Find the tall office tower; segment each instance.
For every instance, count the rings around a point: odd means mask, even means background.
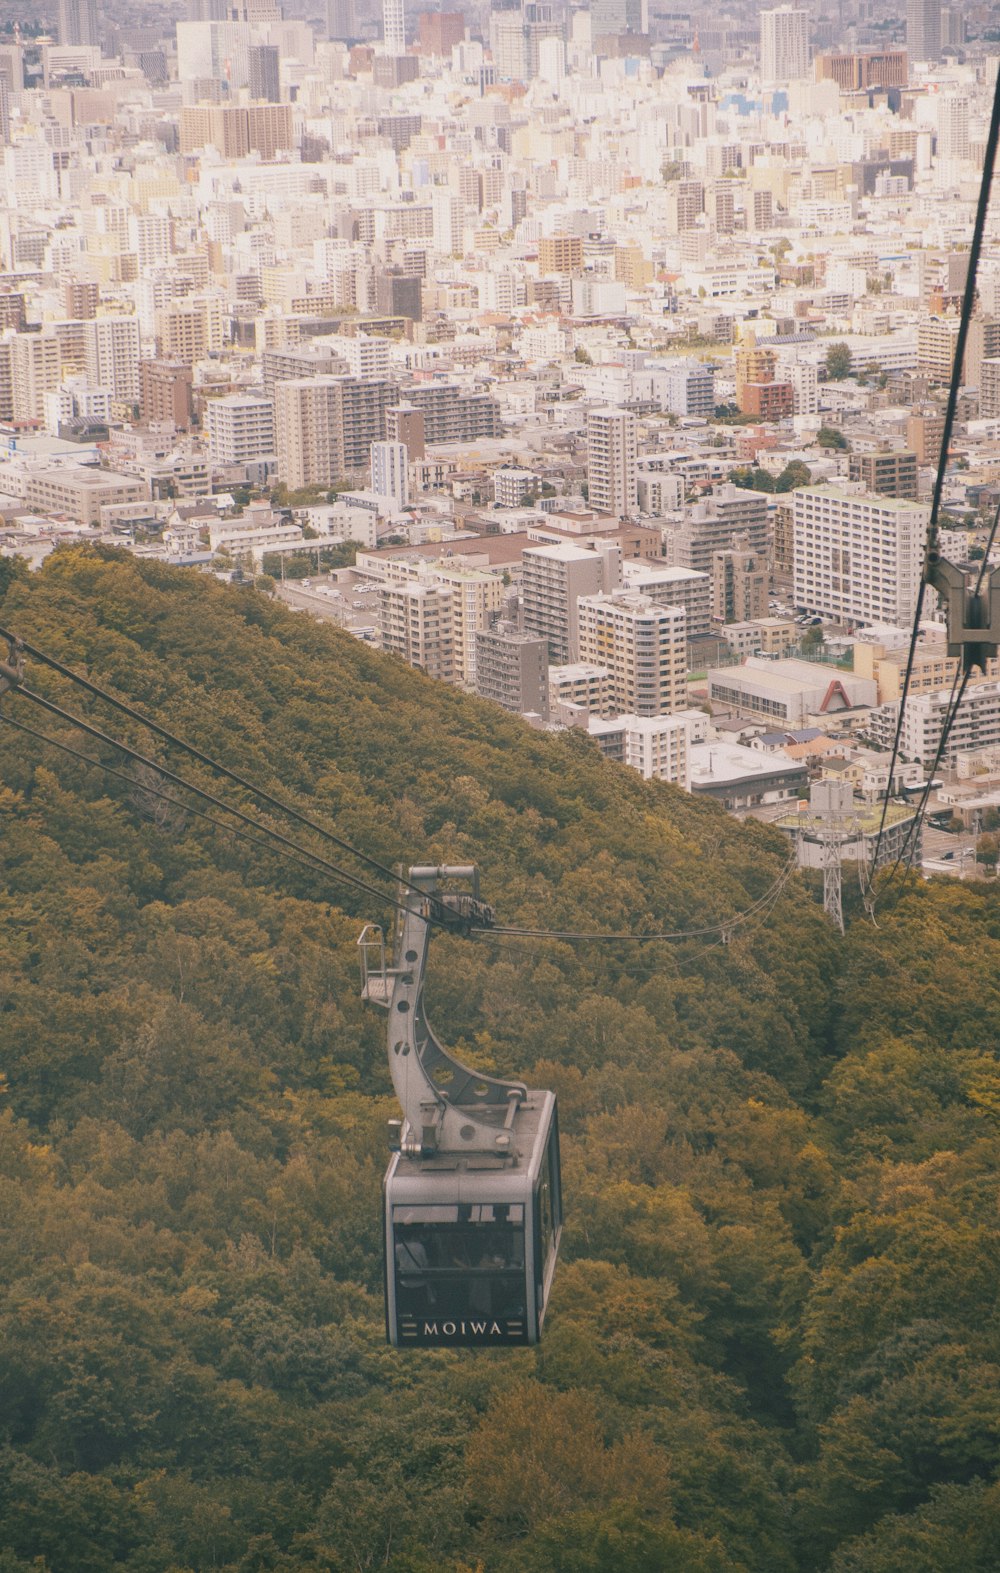
[[[408,498],[407,447],[402,441],[382,441],[372,443],[370,450],[371,490],[377,495],[391,500],[399,511],[406,509]]]
[[[522,4],[512,9],[492,10],[490,16],[490,42],[498,79],[528,82],[539,74],[539,48],[546,38],[564,39],[565,29],[560,8],[543,0],[522,0]]]
[[[683,707],[686,702],[686,618],[682,607],[661,605],[638,592],[625,590],[613,594],[580,597],[578,608],[580,662],[606,666],[610,676],[611,702],[618,713],[646,716],[662,715]]]
[[[138,320],[135,316],[109,316],[91,319],[85,323],[86,368],[88,381],[94,387],[107,389],[115,399],[136,403],[140,401],[140,336]]]
[[[589,412],[587,420],[587,458],[589,501],[592,508],[620,519],[637,513],[637,438],[636,419],[633,412],[620,408],[606,408]]]
[[[188,0],[188,20],[196,22],[211,21],[227,21],[230,16],[230,8],[228,0]]]
[[[806,78],[809,65],[809,12],[786,5],[760,13],[760,36],[762,79],[765,83],[777,83]]]
[[[252,45],[249,50],[249,91],[251,99],[273,103],[280,103],[280,55],[277,45]]]
[[[906,25],[906,39],[910,61],[936,62],[941,59],[942,45],[942,15],[941,0],[907,0]]]
[[[357,33],[355,13],[353,0],[327,0],[327,35],[332,40],[345,41],[355,38]]]
[[[383,40],[384,52],[391,56],[402,56],[405,52],[405,28],[403,0],[383,0]]]
[[[649,19],[648,0],[590,0],[591,34],[593,40],[626,34],[647,34],[649,30]]]
[[[63,45],[99,45],[98,11],[97,0],[59,0],[58,17],[59,42]]]
[[[0,75],[0,141],[5,147],[10,141],[10,89],[6,76]]]

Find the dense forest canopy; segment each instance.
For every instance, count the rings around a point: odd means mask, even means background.
[[[563,1122],[567,1233],[545,1340],[537,1351],[396,1353],[383,1344],[379,1199],[390,1091],[379,1016],[359,1002],[355,940],[362,921],[388,919],[388,906],[164,803],[141,768],[123,782],[0,724],[0,1010],[5,1112],[0,1119],[0,1573],[303,1569],[473,1573],[977,1572],[995,1569],[1000,1533],[1000,1328],[997,1315],[1000,905],[993,883],[916,885],[883,920],[836,935],[797,876],[765,920],[717,940],[629,947],[438,937],[431,948],[430,1003],[439,1034],[478,1064],[556,1088]],[[605,762],[578,734],[543,735],[255,594],[110,552],[62,550],[36,576],[0,562],[0,620],[387,863],[475,861],[503,921],[550,928],[703,928],[748,908],[775,882],[789,855],[778,835]],[[218,781],[50,671],[31,666],[32,686],[215,791]],[[11,696],[2,711],[111,763],[111,752]]]

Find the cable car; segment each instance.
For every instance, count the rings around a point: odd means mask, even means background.
[[[427,1023],[422,998],[430,927],[436,923],[462,932],[492,922],[492,910],[479,901],[477,869],[414,867],[402,892],[392,964],[388,964],[382,931],[368,925],[360,938],[364,997],[389,1012],[388,1043],[390,1068],[404,1118],[390,1121],[391,1158],[383,1185],[383,1231],[387,1342],[396,1347],[486,1347],[535,1344],[539,1339],[555,1269],[562,1224],[557,1106],[554,1094],[484,1074],[464,1066],[440,1045]],[[460,878],[472,882],[472,893],[440,888]]]

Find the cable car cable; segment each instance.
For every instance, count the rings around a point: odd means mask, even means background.
[[[284,847],[300,854],[304,849],[280,832],[268,826],[128,745],[116,739],[22,684],[13,693],[32,701],[64,721],[149,768],[160,775],[267,835]],[[374,886],[316,854],[305,853],[314,859],[316,866],[333,875],[341,882],[349,884],[380,901],[402,911],[406,909],[403,903],[379,890]],[[432,916],[429,920],[435,924],[439,920]]]
[[[425,894],[407,880],[240,775],[56,659],[1,627],[0,637],[16,643],[24,653],[40,661],[202,763],[255,794],[393,880],[416,893]],[[238,818],[298,854],[314,858],[317,866],[401,911],[405,905],[331,863],[301,849],[295,842],[118,740],[20,683],[12,692],[23,695],[65,721]],[[691,930],[648,934],[536,930],[516,926],[484,928],[474,925],[470,932],[480,935],[505,934],[509,937],[562,940],[568,942],[670,942],[719,934],[748,921],[769,898],[780,891],[795,866],[794,856],[772,886],[745,911],[723,922]]]
[[[417,887],[412,886],[394,870],[349,843],[289,804],[223,764],[108,691],[47,653],[21,639],[6,629],[0,628],[0,639],[16,642],[24,653],[41,662],[146,728],[165,741],[183,750],[198,761],[330,841],[372,869],[416,892]]]
[[[92,757],[51,735],[28,726],[0,709],[0,721],[86,765],[183,811],[259,849],[272,853],[276,850],[268,842],[250,834],[148,783],[141,782],[126,772]],[[285,854],[314,872],[329,872],[333,865],[328,865],[321,870],[309,853],[295,851],[286,847]]]
[[[893,775],[899,754],[906,704],[909,693],[919,634],[920,619],[927,582],[927,567],[936,556],[939,534],[939,514],[949,454],[949,449],[962,379],[965,349],[974,306],[978,265],[989,207],[993,172],[1000,140],[1000,74],[998,74],[985,150],[983,170],[972,237],[945,415],[928,525],[924,565],[918,589],[911,636],[883,806],[871,867],[874,876],[884,835]]]
[[[489,929],[472,928],[473,933],[499,938],[550,939],[571,943],[580,942],[626,942],[645,943],[668,942],[707,937],[727,931],[750,920],[772,897],[779,894],[796,866],[794,854],[770,888],[748,908],[724,921],[697,929],[643,933],[594,931],[567,931],[538,929],[509,925],[497,925]]]
[[[951,694],[942,719],[942,726],[933,764],[922,792],[913,822],[888,876],[875,896],[875,903],[891,888],[905,853],[907,870],[911,867],[917,844],[917,833],[927,809],[932,783],[937,775],[948,739],[958,716],[970,673],[959,665],[953,681]],[[976,581],[975,594],[980,594],[988,569],[990,556],[1000,527],[1000,502],[998,502]]]

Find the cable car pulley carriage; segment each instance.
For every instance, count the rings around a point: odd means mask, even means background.
[[[555,1267],[562,1222],[557,1112],[555,1094],[471,1070],[442,1048],[429,1027],[422,1002],[430,929],[434,923],[461,932],[492,925],[493,911],[479,900],[477,868],[417,866],[402,887],[393,954],[389,962],[382,930],[369,924],[360,935],[363,997],[388,1011],[388,1058],[402,1119],[390,1121],[391,1158],[383,1185],[386,1334],[391,1345],[418,1347],[522,1345],[538,1342]],[[471,889],[449,889],[459,880]]]

